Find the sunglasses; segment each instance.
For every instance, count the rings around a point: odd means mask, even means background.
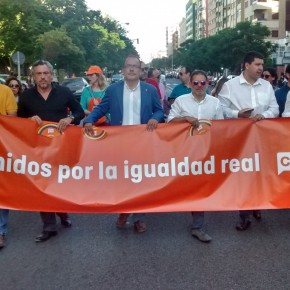
[[[205,86],[206,85],[206,81],[194,81],[191,83],[195,86],[202,85],[200,86]]]
[[[271,75],[265,74],[264,74],[263,73],[262,78],[268,79],[270,76],[271,78]]]
[[[18,84],[14,85],[12,84],[8,86],[11,88],[19,88],[19,85]]]

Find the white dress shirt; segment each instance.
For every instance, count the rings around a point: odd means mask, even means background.
[[[190,116],[199,119],[207,119],[211,120],[218,119],[224,119],[223,112],[221,107],[220,102],[217,98],[206,94],[205,98],[201,101],[199,101],[190,93],[178,97],[172,105],[171,109],[168,116],[167,122],[170,122],[174,118]]]
[[[122,125],[137,125],[141,124],[141,98],[140,81],[134,89],[130,90],[126,83],[126,81],[124,86],[123,101],[123,118]]]
[[[254,109],[251,114],[252,117],[258,114],[262,114],[266,118],[273,118],[279,116],[279,108],[277,103],[272,85],[267,81],[260,78],[252,85],[246,81],[242,72],[241,75],[230,80],[225,83],[222,88],[218,96],[221,103],[225,118],[238,118],[238,112],[243,109],[248,108]]]

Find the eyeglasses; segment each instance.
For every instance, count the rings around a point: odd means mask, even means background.
[[[137,65],[126,64],[124,67],[127,69],[141,69],[141,67]]]
[[[200,83],[201,86],[205,86],[207,82],[205,81],[194,81],[191,83],[195,86],[198,86]]]
[[[19,85],[17,84],[13,85],[15,84],[10,84],[9,87],[12,88],[19,88]]]
[[[267,78],[271,77],[270,73],[268,76],[268,74],[264,74],[263,73],[262,78],[269,79]]]

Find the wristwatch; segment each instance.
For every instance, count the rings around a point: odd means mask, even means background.
[[[75,118],[72,114],[71,115],[70,113],[67,117],[71,118],[72,120],[73,122]]]

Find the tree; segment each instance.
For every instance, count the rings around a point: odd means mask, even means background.
[[[217,72],[221,72],[221,68],[227,68],[236,73],[240,73],[241,65],[245,53],[252,50],[255,50],[263,54],[267,61],[275,50],[276,46],[269,41],[265,40],[270,34],[269,29],[259,23],[241,22],[234,28],[228,28],[221,31],[216,35],[196,41],[191,40],[187,41],[176,51],[174,51],[174,60],[175,66],[184,65],[191,67],[193,69],[202,69],[206,71]]]
[[[70,73],[78,69],[79,67],[79,62],[84,62],[84,52],[77,46],[73,43],[72,38],[68,36],[65,28],[61,27],[44,33],[39,36],[37,40],[41,53],[41,59],[48,59],[59,68],[65,69]]]
[[[122,29],[117,21],[102,16],[100,11],[88,10],[84,0],[1,0],[0,19],[0,67],[11,67],[10,61],[10,57],[14,51],[18,50],[24,53],[26,57],[26,67],[30,66],[33,62],[43,56],[53,63],[57,63],[58,67],[68,69],[70,73],[78,73],[83,72],[90,64],[97,64],[101,66],[107,66],[118,68],[122,66],[123,58],[128,53],[137,53],[131,40],[126,37],[126,31]]]

